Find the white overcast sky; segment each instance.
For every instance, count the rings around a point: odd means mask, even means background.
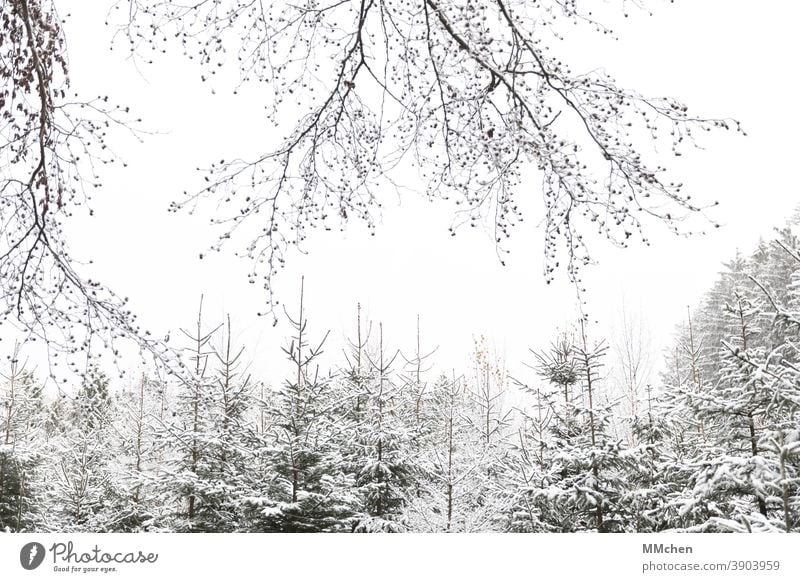
[[[696,197],[721,203],[712,216],[724,226],[704,238],[678,239],[665,232],[653,233],[653,246],[619,250],[606,245],[592,249],[599,264],[586,272],[588,310],[597,334],[611,333],[623,304],[647,321],[656,348],[668,341],[675,325],[698,300],[737,247],[748,253],[759,239],[783,222],[797,201],[795,140],[800,133],[797,111],[796,66],[800,4],[776,1],[684,0],[674,3],[651,1],[654,17],[632,8],[628,19],[617,11],[613,24],[621,40],[588,45],[567,41],[564,49],[587,68],[603,67],[623,85],[652,96],[669,95],[683,100],[697,114],[740,119],[749,137],[724,132],[704,140],[705,149],[690,152],[676,168],[677,176]],[[205,293],[209,324],[229,312],[257,372],[278,381],[270,371],[289,328],[254,315],[263,308],[263,290],[246,282],[249,265],[225,253],[200,262],[198,254],[215,239],[207,225],[210,206],[196,216],[167,214],[168,203],[198,184],[197,166],[248,153],[271,137],[255,89],[233,98],[230,84],[216,83],[216,95],[200,79],[200,70],[178,53],[162,55],[156,65],[135,67],[122,52],[109,52],[111,31],[102,24],[109,2],[59,1],[63,16],[70,14],[66,24],[73,88],[86,95],[103,94],[132,108],[157,135],[146,136],[143,145],[120,137],[116,149],[129,165],[109,170],[95,201],[96,216],[74,228],[73,255],[94,259],[96,270],[91,275],[110,284],[118,293],[129,296],[144,325],[157,334],[192,326],[200,293]],[[467,229],[451,239],[449,209],[408,198],[384,210],[383,223],[372,238],[356,223],[344,233],[316,233],[304,247],[306,254],[289,253],[289,265],[278,277],[276,289],[280,300],[294,306],[301,273],[306,277],[307,309],[313,331],[331,330],[332,350],[354,325],[355,303],[360,301],[370,318],[383,321],[389,343],[411,351],[417,313],[422,317],[423,346],[439,346],[438,365],[443,369],[465,365],[474,335],[485,334],[512,369],[519,368],[529,348],[545,347],[557,329],[576,318],[574,293],[566,282],[547,287],[542,280],[542,233],[533,221],[525,222],[512,239],[512,253],[504,268],[500,265],[488,232]],[[534,180],[524,195],[535,204],[541,195]]]

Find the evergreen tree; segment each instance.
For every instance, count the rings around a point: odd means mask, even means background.
[[[45,418],[42,397],[42,388],[20,359],[21,347],[16,343],[6,373],[0,373],[0,432],[0,531],[24,531],[34,527],[36,495],[34,491],[37,473],[42,462],[41,449],[42,435]]]
[[[218,326],[207,332],[203,326],[201,298],[196,329],[192,332],[182,331],[192,346],[187,351],[189,361],[185,376],[178,379],[180,389],[176,394],[173,412],[161,426],[162,440],[167,449],[164,469],[156,476],[156,486],[166,510],[156,523],[171,530],[199,532],[232,532],[248,527],[243,507],[245,499],[252,497],[250,466],[253,455],[250,451],[254,433],[245,416],[252,405],[250,380],[243,370],[242,351],[233,347],[230,318],[225,326]],[[217,339],[221,331],[222,340]]]
[[[797,389],[790,382],[794,358],[792,314],[790,309],[792,269],[774,255],[777,248],[791,258],[793,241],[788,231],[783,231],[779,241],[770,245],[762,242],[749,261],[737,258],[736,269],[716,287],[721,290],[713,301],[707,302],[702,313],[706,321],[714,321],[714,327],[706,325],[717,346],[704,386],[691,382],[667,388],[671,406],[670,415],[676,419],[694,418],[699,422],[702,438],[690,442],[682,465],[691,470],[672,506],[678,506],[680,527],[707,531],[792,529],[795,482],[794,450],[791,444],[796,403],[793,395]],[[768,273],[763,284],[757,278]]]
[[[409,446],[415,434],[408,408],[398,385],[393,378],[392,367],[397,355],[388,357],[384,346],[383,327],[380,323],[376,351],[366,356],[369,364],[369,372],[362,382],[350,386],[362,392],[356,394],[361,421],[353,424],[347,434],[348,453],[345,461],[355,477],[355,491],[360,500],[361,513],[354,525],[353,531],[363,533],[404,531],[403,515],[407,494],[413,485],[413,464],[410,458]],[[353,401],[352,395],[348,400]]]
[[[155,482],[164,459],[164,448],[159,438],[159,426],[163,426],[164,415],[161,409],[165,404],[162,399],[164,394],[164,382],[143,373],[133,385],[119,394],[115,414],[115,446],[122,468],[115,477],[126,499],[127,516],[122,519],[118,529],[124,531],[149,531],[155,529],[161,500]]]
[[[301,282],[299,314],[296,320],[287,316],[295,334],[285,352],[293,368],[293,375],[271,395],[268,412],[272,430],[260,438],[260,452],[265,462],[266,474],[261,477],[262,485],[246,502],[245,511],[250,530],[270,532],[327,532],[346,531],[352,528],[352,519],[357,502],[352,492],[353,476],[343,471],[344,463],[335,438],[340,428],[333,414],[339,407],[331,378],[321,375],[317,364],[327,335],[315,346],[309,342],[304,303],[304,290]]]
[[[470,420],[471,404],[462,379],[449,379],[442,374],[434,385],[425,404],[426,410],[424,418],[429,429],[424,435],[417,460],[419,494],[410,498],[407,511],[409,527],[414,531],[439,532],[470,532],[490,530],[496,520],[497,506],[486,499],[485,449]]]
[[[113,402],[109,395],[109,380],[103,372],[92,365],[87,372],[74,397],[61,409],[69,423],[47,443],[48,464],[42,478],[42,495],[45,502],[39,516],[40,528],[46,531],[105,532],[120,530],[128,515],[127,500],[124,489],[117,478],[123,467],[116,455],[113,444],[116,430],[112,423],[114,412]]]
[[[622,530],[627,526],[627,510],[622,503],[626,459],[620,442],[610,437],[610,406],[600,404],[598,396],[600,372],[607,347],[604,343],[589,344],[582,324],[579,337],[564,335],[546,352],[539,354],[537,370],[563,397],[563,402],[552,406],[553,419],[549,426],[549,441],[544,450],[553,449],[546,463],[530,463],[527,471],[517,467],[517,474],[524,479],[526,495],[516,501],[514,518],[519,529],[544,527],[545,531],[566,531],[592,530],[601,532]],[[521,439],[519,451],[530,460],[534,457],[525,443],[542,439],[537,434]],[[520,522],[526,504],[536,508],[536,512],[528,510],[529,519]],[[550,396],[555,403],[561,399]]]

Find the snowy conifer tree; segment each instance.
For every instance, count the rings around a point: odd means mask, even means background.
[[[350,381],[350,393],[345,399],[358,407],[356,419],[346,434],[344,463],[355,478],[355,492],[360,501],[360,514],[354,524],[354,532],[404,532],[403,515],[407,496],[411,490],[414,476],[410,448],[415,432],[410,410],[392,373],[392,367],[397,355],[388,356],[384,345],[383,326],[379,323],[377,343],[374,350],[364,351],[368,366],[366,372],[348,371],[345,375],[359,382]]]
[[[792,397],[786,398],[786,359],[771,344],[777,336],[759,328],[771,318],[765,316],[764,300],[755,295],[751,283],[733,287],[723,309],[724,319],[718,329],[728,330],[729,336],[720,342],[719,368],[714,375],[714,383],[704,387],[689,384],[673,390],[675,401],[674,412],[685,411],[702,422],[704,439],[695,443],[694,457],[686,464],[692,471],[680,498],[679,512],[685,527],[711,531],[735,529],[775,529],[791,517],[789,484],[791,468],[787,462],[793,455],[791,447],[786,446],[787,429],[791,429],[794,404]]]
[[[428,429],[421,438],[419,457],[416,461],[419,477],[417,485],[419,495],[410,496],[407,511],[409,527],[414,531],[437,532],[465,532],[490,531],[497,520],[498,507],[486,495],[486,450],[483,443],[475,431],[471,416],[471,403],[462,378],[448,378],[442,374],[434,385],[425,403],[424,421]]]
[[[133,385],[119,394],[115,414],[112,421],[115,427],[115,445],[121,466],[115,478],[125,495],[128,514],[121,522],[118,529],[124,531],[147,531],[152,528],[159,510],[160,499],[155,483],[160,466],[164,458],[164,447],[159,438],[160,429],[163,425],[166,402],[163,400],[165,383],[142,372]]]
[[[156,522],[172,530],[203,532],[232,532],[247,527],[242,507],[244,499],[252,496],[252,491],[246,483],[252,454],[248,450],[254,431],[247,426],[246,415],[252,404],[249,377],[244,373],[241,350],[235,349],[232,343],[232,332],[229,318],[226,326],[218,326],[207,332],[203,325],[201,300],[196,329],[191,332],[183,331],[190,344],[186,377],[179,379],[180,386],[175,398],[175,409],[161,426],[163,442],[167,447],[165,467],[157,476],[157,485],[166,513]],[[217,339],[222,331],[222,340]]]
[[[113,439],[115,428],[111,422],[114,404],[109,392],[109,379],[99,368],[92,366],[87,372],[75,395],[63,409],[68,422],[62,433],[55,436],[47,445],[48,464],[41,483],[45,511],[40,511],[40,529],[47,531],[106,532],[119,530],[128,516],[126,495],[116,478],[121,466],[114,454]]]
[[[621,443],[610,435],[610,406],[600,403],[599,395],[600,371],[607,348],[605,343],[589,344],[582,325],[579,337],[564,335],[546,352],[538,354],[539,364],[537,368],[539,374],[554,386],[559,397],[550,396],[556,404],[551,407],[553,418],[548,427],[550,431],[549,441],[540,452],[552,448],[548,460],[537,467],[537,458],[528,443],[544,442],[539,435],[523,435],[517,448],[516,482],[525,494],[516,498],[512,524],[517,529],[525,530],[566,531],[591,530],[602,532],[623,530],[627,522],[627,510],[621,502],[625,485],[623,474],[626,462]],[[528,459],[527,472],[521,462]]]
[[[20,346],[15,343],[7,371],[0,374],[0,401],[0,531],[23,531],[34,526],[36,473],[41,463],[41,442],[45,418],[42,397],[42,387],[26,368],[25,362],[21,361]]]
[[[357,501],[351,491],[352,477],[345,472],[336,439],[339,429],[335,414],[339,408],[331,378],[320,374],[317,361],[321,354],[327,334],[319,343],[314,344],[309,341],[304,304],[304,290],[301,282],[299,316],[295,319],[288,317],[295,334],[285,351],[294,372],[271,396],[269,402],[270,432],[259,436],[260,442],[258,454],[263,461],[264,474],[260,476],[261,486],[244,501],[248,527],[252,531],[279,532],[324,532],[347,531],[352,527],[352,518]]]

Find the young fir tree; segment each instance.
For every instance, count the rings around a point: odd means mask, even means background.
[[[125,492],[128,515],[120,522],[118,530],[135,532],[148,530],[152,527],[159,502],[154,485],[158,465],[164,459],[161,455],[163,448],[158,437],[158,423],[163,421],[163,414],[159,420],[160,406],[160,396],[163,384],[142,372],[138,380],[126,390],[122,390],[118,396],[114,420],[116,441],[115,446],[123,467],[116,477],[120,482],[120,488]]]
[[[504,531],[527,533],[551,531],[551,526],[545,514],[547,510],[537,499],[537,493],[545,482],[554,452],[553,445],[554,424],[557,420],[555,413],[559,405],[555,403],[562,396],[558,390],[550,391],[539,385],[531,386],[527,383],[515,378],[513,382],[525,398],[527,404],[518,410],[520,421],[516,432],[510,440],[509,453],[505,458],[501,482],[501,494],[506,500]],[[566,359],[562,359],[559,368],[564,375],[560,379],[572,381],[572,375]],[[566,352],[552,351],[550,355],[560,359]],[[542,371],[540,359],[540,365],[535,367],[538,371]],[[538,355],[546,358],[545,354]]]
[[[696,385],[702,381],[701,356],[702,341],[698,338],[691,316],[687,324],[679,327],[677,343],[667,350],[661,381],[666,390],[649,383],[645,386],[640,399],[639,413],[630,423],[632,438],[621,455],[625,461],[624,474],[626,485],[621,492],[620,505],[627,509],[626,530],[640,532],[662,531],[680,527],[686,523],[680,512],[680,500],[691,476],[689,464],[693,459],[703,435],[702,422],[695,418],[694,412],[682,407],[682,403],[673,399],[670,390],[680,391],[690,385]]]
[[[507,439],[513,420],[512,412],[506,405],[508,375],[504,364],[489,347],[485,337],[480,336],[474,343],[471,365],[471,373],[465,376],[465,390],[468,400],[467,419],[471,427],[470,445],[479,455],[481,465],[472,486],[473,492],[471,496],[473,503],[471,510],[465,512],[465,516],[470,518],[466,526],[469,531],[500,527],[500,519],[488,526],[491,516],[501,514],[502,510],[496,503],[504,501],[497,494],[500,486],[499,482],[502,474],[504,458],[507,454]]]
[[[747,529],[770,529],[774,520],[774,501],[782,491],[774,485],[781,480],[781,460],[761,444],[769,432],[767,428],[784,426],[784,411],[775,405],[779,400],[769,370],[772,357],[764,348],[770,336],[758,328],[765,319],[762,302],[746,286],[733,288],[723,310],[725,320],[719,328],[729,330],[730,336],[720,342],[720,369],[714,374],[715,382],[703,388],[690,384],[682,388],[673,389],[674,413],[690,415],[702,421],[704,439],[695,443],[693,457],[685,464],[691,471],[683,492],[676,499],[683,527],[708,531],[728,530],[736,523]]]
[[[168,449],[164,470],[157,475],[157,487],[167,510],[157,523],[174,530],[198,532],[234,532],[246,527],[242,501],[252,496],[247,473],[250,462],[249,446],[252,432],[247,426],[245,415],[251,404],[250,382],[242,369],[242,351],[234,349],[230,321],[207,332],[203,324],[201,299],[196,328],[193,332],[182,331],[191,344],[187,352],[189,362],[184,378],[179,379],[180,388],[175,397],[175,409],[163,425],[163,441]],[[221,330],[223,339],[216,340]]]
[[[51,440],[47,445],[49,462],[42,484],[45,511],[40,511],[40,528],[45,531],[101,532],[117,531],[127,516],[126,497],[116,478],[122,467],[114,454],[113,441],[116,430],[112,423],[113,401],[109,393],[109,379],[97,366],[91,366],[72,400],[64,409],[68,423],[63,432]]]
[[[646,388],[642,415],[637,418],[632,427],[635,435],[635,445],[629,446],[622,454],[626,462],[624,469],[625,487],[619,503],[627,509],[629,529],[638,532],[654,532],[686,527],[694,523],[694,518],[686,513],[685,494],[692,477],[692,467],[703,445],[694,411],[690,409],[668,389],[658,392],[649,384]],[[684,388],[691,383],[689,369],[682,373],[674,360],[685,357],[677,348],[670,352],[667,369],[663,374],[664,385]]]
[[[403,515],[407,497],[413,489],[414,469],[409,446],[413,440],[415,432],[409,409],[398,384],[393,377],[392,366],[397,356],[387,356],[384,343],[383,325],[379,323],[377,343],[372,354],[369,349],[364,353],[368,363],[368,372],[358,384],[350,383],[351,394],[345,399],[358,404],[360,421],[353,424],[345,434],[346,465],[355,477],[355,492],[360,501],[361,510],[352,530],[360,533],[379,532],[399,532],[405,530]]]
[[[295,332],[289,344],[284,350],[293,368],[291,376],[270,396],[269,403],[270,431],[260,437],[259,454],[266,472],[261,477],[261,486],[245,502],[245,511],[250,530],[268,532],[334,532],[351,530],[357,500],[351,491],[353,478],[343,471],[343,460],[337,441],[340,425],[335,415],[340,408],[331,378],[320,374],[318,364],[327,334],[317,345],[310,342],[304,308],[304,289],[301,281],[299,316],[295,319],[286,315]]]
[[[677,465],[686,466],[692,463],[697,454],[707,446],[709,441],[707,424],[708,419],[699,416],[694,408],[687,406],[682,395],[688,392],[703,392],[716,375],[715,368],[706,365],[708,361],[707,346],[711,344],[704,332],[698,329],[697,319],[687,307],[687,320],[678,330],[676,345],[668,353],[667,369],[662,376],[665,388],[662,400],[669,413],[671,453]]]
[[[419,493],[409,498],[409,505],[406,511],[409,528],[414,531],[439,532],[470,532],[491,530],[497,517],[497,506],[492,503],[486,503],[485,450],[473,427],[471,420],[471,403],[462,378],[448,378],[442,375],[434,385],[425,403],[425,411],[421,417],[428,429],[422,436],[419,455],[416,461],[419,476],[417,486]],[[484,497],[480,502],[479,495]]]
[[[412,357],[403,356],[405,361],[404,372],[400,379],[402,383],[400,393],[402,398],[407,404],[409,408],[404,415],[410,417],[412,429],[410,447],[412,453],[416,456],[424,454],[425,437],[431,432],[430,419],[428,413],[427,406],[430,400],[430,386],[424,375],[431,370],[430,358],[434,355],[438,347],[424,354],[421,347],[420,318],[417,314],[416,323],[416,339],[414,351]]]
[[[7,371],[0,374],[0,401],[0,531],[24,531],[33,528],[35,523],[35,490],[36,476],[42,460],[41,450],[42,434],[45,420],[42,396],[42,385],[37,382],[31,372],[27,371],[25,363],[20,361],[20,345],[15,343]]]
[[[582,325],[579,337],[564,336],[552,346],[550,351],[538,355],[537,372],[554,386],[561,398],[554,398],[553,420],[550,426],[550,446],[553,452],[548,462],[538,470],[533,464],[529,467],[527,481],[538,471],[534,486],[528,486],[530,502],[538,511],[530,511],[529,528],[543,527],[548,531],[569,531],[590,530],[602,532],[622,530],[627,523],[627,510],[621,502],[625,486],[623,472],[627,461],[622,450],[621,443],[610,436],[610,407],[599,403],[600,372],[607,347],[603,343],[589,344]],[[537,458],[528,451],[527,458]],[[526,475],[519,468],[518,475]],[[530,437],[522,442],[536,440]],[[517,514],[521,504],[517,501]]]
[[[515,531],[534,531],[555,532],[571,530],[574,516],[563,507],[558,506],[551,495],[557,491],[557,487],[552,487],[554,480],[552,473],[556,456],[564,438],[568,438],[572,431],[574,390],[579,380],[577,358],[574,349],[574,337],[570,334],[562,332],[546,351],[532,352],[538,362],[532,368],[550,386],[551,390],[533,389],[520,383],[524,390],[535,395],[534,412],[524,414],[527,421],[523,426],[528,429],[519,435],[513,449],[514,453],[507,462],[507,473],[504,486],[511,501],[510,530]],[[555,481],[566,478],[569,472],[565,469],[559,469]]]
[[[252,495],[253,488],[251,470],[252,455],[250,448],[253,441],[253,430],[249,427],[247,415],[253,404],[251,381],[242,361],[244,348],[237,349],[233,346],[230,315],[220,344],[214,351],[216,367],[213,388],[214,409],[212,414],[214,429],[218,436],[209,442],[209,458],[208,477],[213,479],[213,492],[206,494],[206,505],[213,508],[214,519],[217,523],[215,531],[236,531],[246,526],[246,519],[242,509],[244,501]]]
[[[203,323],[203,297],[201,294],[196,324],[193,331],[180,329],[187,342],[185,350],[187,363],[182,367],[181,374],[172,378],[177,385],[174,391],[174,400],[165,419],[158,424],[158,437],[165,449],[164,465],[154,484],[160,503],[161,510],[155,521],[155,527],[180,532],[206,531],[212,524],[206,521],[211,515],[205,513],[203,494],[208,438],[216,438],[211,416],[214,407],[211,395],[214,380],[209,369],[212,355],[211,342],[218,327],[208,331]]]

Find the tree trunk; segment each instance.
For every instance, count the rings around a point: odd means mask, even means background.
[[[758,456],[757,440],[755,430],[753,417],[751,413],[747,414],[749,432],[752,456],[754,457]],[[767,515],[767,510],[765,501],[760,495],[756,494],[757,503],[760,513],[766,517]]]
[[[581,319],[581,335],[583,347],[583,355],[587,389],[588,395],[590,430],[592,448],[596,449],[596,437],[595,420],[593,406],[593,381],[591,364],[583,322]],[[596,520],[596,525],[599,532],[604,531],[603,521],[602,500],[598,500],[595,514]],[[596,457],[593,457],[592,471],[595,478],[595,488],[599,489],[600,480]]]

